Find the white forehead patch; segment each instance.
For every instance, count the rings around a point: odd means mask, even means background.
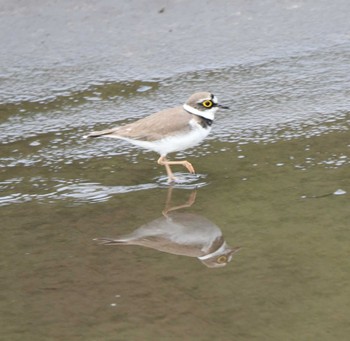
[[[214,104],[218,104],[218,100],[216,96],[213,96],[212,100]]]

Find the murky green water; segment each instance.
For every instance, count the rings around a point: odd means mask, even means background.
[[[349,4],[345,1],[275,2],[208,2],[204,8],[201,2],[145,2],[125,3],[106,0],[95,4],[46,4],[39,9],[33,5],[7,1],[0,7],[2,40],[0,57],[3,67],[0,74],[0,160],[1,268],[1,340],[347,340],[350,333],[349,250],[350,76]],[[210,89],[232,110],[219,113],[210,137],[200,147],[178,154],[176,158],[190,160],[199,174],[191,176],[176,168],[180,182],[172,187],[167,186],[164,169],[156,164],[157,155],[139,150],[119,141],[81,139],[88,131],[126,122],[166,107],[180,105],[192,92]],[[115,238],[134,245],[104,245],[96,239]]]
[[[337,189],[349,190],[348,166],[335,166],[339,156],[350,148],[343,145],[349,138],[349,133],[335,133],[327,136],[266,145],[245,145],[240,153],[246,157],[239,160],[237,151],[232,150],[196,159],[197,167],[208,174],[205,179],[207,186],[197,189],[196,201],[191,207],[179,209],[179,213],[191,213],[207,219],[219,227],[227,243],[232,247],[241,247],[227,266],[219,269],[206,268],[197,258],[175,255],[137,246],[106,246],[95,244],[94,238],[115,237],[128,233],[162,216],[169,188],[156,188],[126,193],[112,193],[107,200],[96,204],[88,195],[81,201],[76,197],[34,200],[21,204],[13,204],[2,208],[2,248],[5,278],[3,282],[3,306],[7,313],[3,320],[2,332],[14,339],[93,339],[122,340],[151,338],[170,339],[255,339],[317,339],[346,339],[348,334],[349,290],[347,284],[349,280],[349,206],[347,194],[335,195]],[[93,162],[86,165],[95,169],[95,174],[109,192],[121,176],[128,183],[148,183],[153,163],[141,159],[139,164],[128,164],[120,159],[120,171],[107,175],[115,166],[116,160]],[[185,204],[194,189],[173,188],[172,206]],[[73,166],[66,166],[65,173],[73,178],[75,173],[92,174],[91,170],[78,170]],[[228,144],[212,143],[216,150]],[[324,164],[333,158],[334,164]]]

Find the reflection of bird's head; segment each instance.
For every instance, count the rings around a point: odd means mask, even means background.
[[[235,253],[241,248],[239,247],[231,248],[224,242],[220,248],[214,252],[211,253],[197,258],[203,263],[203,264],[210,268],[217,268],[226,266],[232,259],[234,253]]]

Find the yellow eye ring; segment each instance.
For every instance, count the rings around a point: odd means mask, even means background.
[[[226,263],[227,261],[227,256],[223,255],[217,258],[217,263],[222,264],[222,263]]]
[[[202,102],[202,104],[205,108],[209,108],[213,106],[213,102],[210,100],[206,100]]]

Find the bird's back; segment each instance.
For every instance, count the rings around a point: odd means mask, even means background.
[[[166,109],[143,118],[128,124],[105,130],[93,132],[88,135],[90,137],[97,137],[102,136],[118,138],[123,138],[146,141],[156,141],[165,137],[177,135],[181,130],[181,133],[185,133],[191,130],[191,126],[189,122],[194,116],[186,111],[181,107],[175,107],[177,108]]]

